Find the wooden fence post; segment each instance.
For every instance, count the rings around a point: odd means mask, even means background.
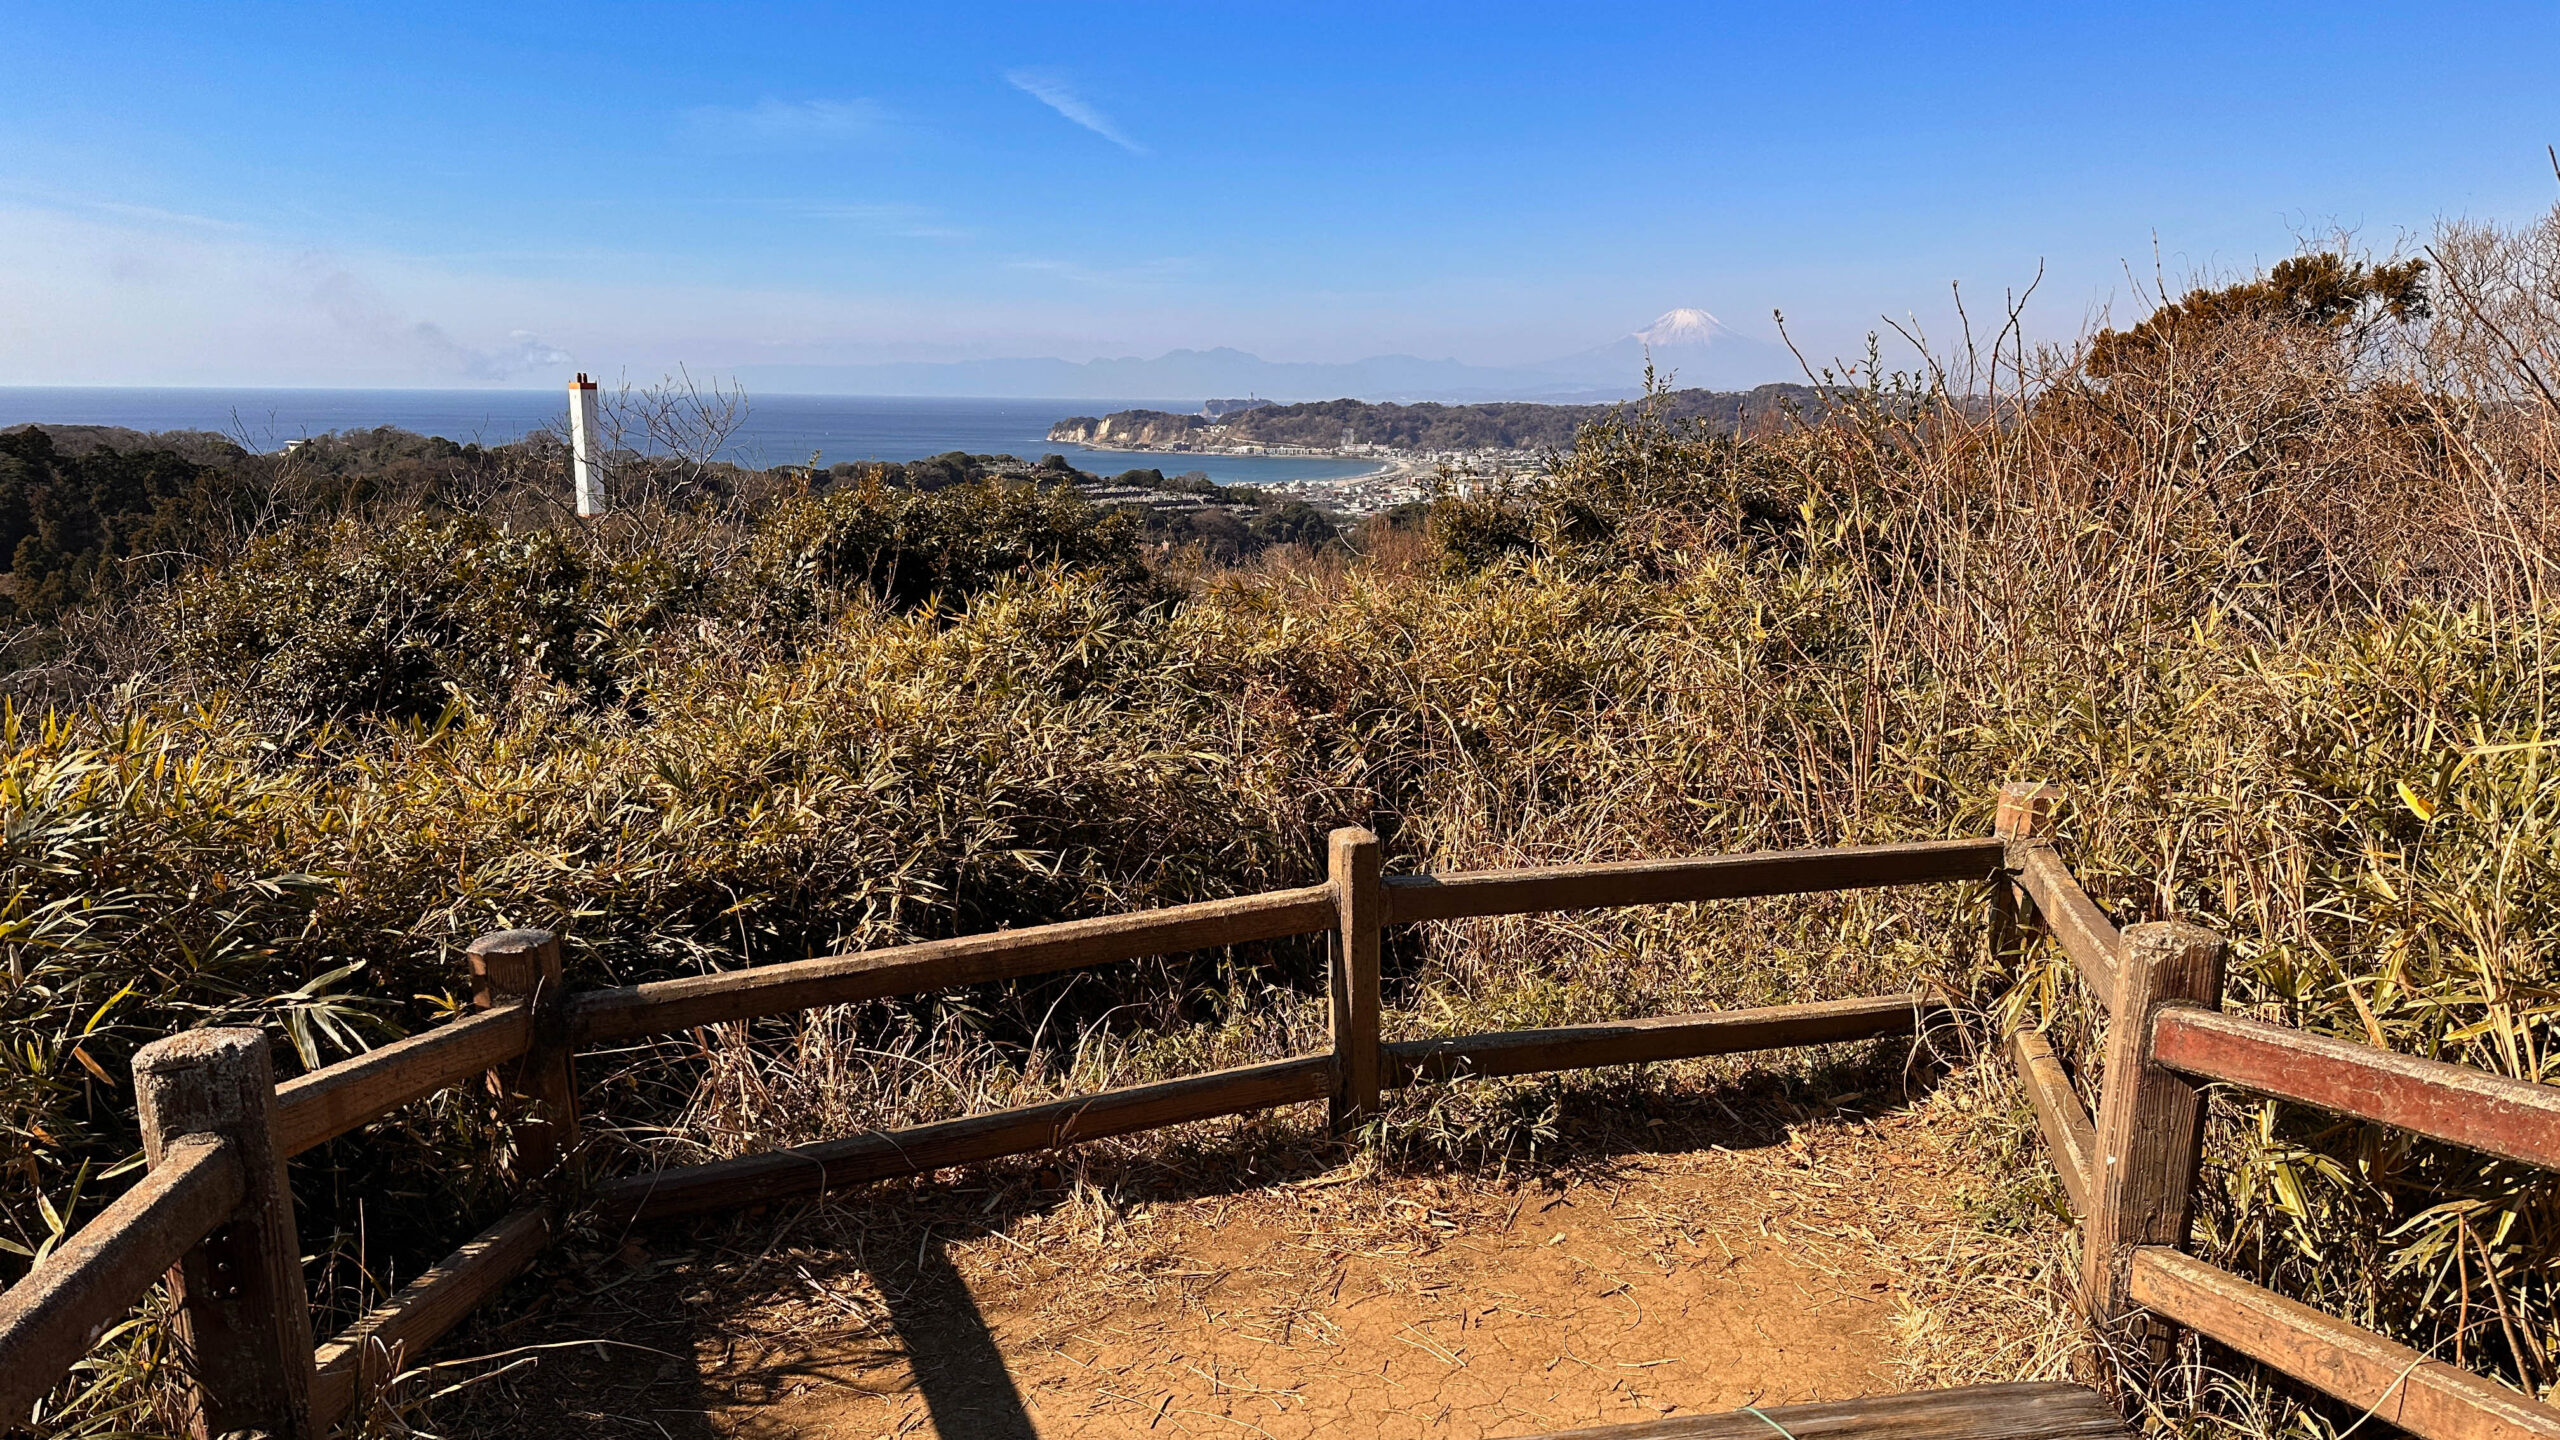
[[[2050,838],[2053,814],[2061,797],[2060,789],[2046,782],[2030,781],[2005,784],[2000,790],[1995,820],[1995,835],[2013,845],[2034,838]]]
[[[254,1028],[194,1030],[154,1042],[137,1053],[133,1065],[146,1156],[156,1166],[179,1140],[192,1135],[215,1134],[236,1147],[245,1196],[232,1216],[180,1259],[169,1275],[179,1306],[177,1333],[184,1366],[195,1382],[189,1430],[200,1438],[255,1431],[278,1440],[316,1440],[311,1411],[314,1344],[291,1195],[282,1155],[274,1145],[276,1093],[267,1036]]]
[[[1340,919],[1331,974],[1331,1028],[1337,1072],[1329,1122],[1337,1134],[1361,1122],[1377,1110],[1381,1085],[1382,1053],[1379,1035],[1381,952],[1385,907],[1380,841],[1372,831],[1348,826],[1332,831],[1329,840],[1329,875],[1335,890]]]
[[[531,1010],[533,1043],[523,1058],[490,1073],[501,1092],[531,1100],[531,1113],[516,1125],[514,1167],[520,1181],[537,1184],[566,1174],[561,1167],[573,1156],[578,1131],[577,1092],[572,1054],[568,1041],[560,941],[551,932],[527,929],[498,932],[476,939],[467,949],[476,1005],[483,1009],[510,1001],[525,1001]]]
[[[1994,888],[1991,900],[1990,940],[1993,960],[2013,959],[2023,943],[2021,920],[2022,894],[2014,873],[2020,868],[2022,846],[2043,839],[2049,839],[2054,811],[2061,797],[2058,788],[2044,782],[2011,782],[2000,789],[1995,818],[1995,835],[2007,845],[2006,871]]]
[[[2108,1325],[2136,1310],[2128,1289],[2133,1249],[2148,1245],[2187,1249],[2202,1139],[2203,1092],[2199,1084],[2154,1062],[2154,1021],[2161,1010],[2176,1005],[2219,1008],[2226,946],[2217,935],[2179,922],[2137,924],[2125,929],[2119,985],[2106,1036],[2100,1106],[2095,1121],[2096,1159],[2083,1235],[2082,1287],[2093,1318]],[[2156,1360],[2165,1360],[2171,1331],[2167,1322],[2153,1316],[2139,1320],[2140,1336]]]

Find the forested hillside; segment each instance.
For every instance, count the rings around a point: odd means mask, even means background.
[[[1561,450],[1570,448],[1579,429],[1624,412],[1625,405],[1569,405],[1505,402],[1466,405],[1377,403],[1343,399],[1256,407],[1217,419],[1152,410],[1061,420],[1049,436],[1059,442],[1137,444],[1152,448],[1253,444],[1332,448],[1351,442],[1405,450]],[[1823,394],[1811,386],[1775,384],[1745,392],[1671,391],[1647,401],[1649,412],[1669,422],[1696,422],[1725,433],[1758,433],[1776,429],[1791,416],[1819,414]]]
[[[562,521],[568,488],[565,450],[548,434],[487,448],[385,427],[324,435],[263,455],[201,431],[148,434],[114,427],[23,425],[0,432],[0,618],[48,628],[81,608],[139,595],[193,566],[226,564],[257,538],[331,516],[424,514],[542,524]],[[1242,488],[1168,479],[1157,469],[1106,479],[1051,456],[1036,464],[1015,457],[954,452],[905,463],[841,464],[824,471],[753,472],[728,464],[626,455],[615,463],[627,490],[685,510],[757,504],[780,493],[823,494],[838,486],[865,483],[921,493],[997,481],[1098,491],[1114,485],[1136,535],[1157,546],[1199,546],[1213,559],[1232,563],[1284,539],[1330,539],[1333,524],[1304,504]]]

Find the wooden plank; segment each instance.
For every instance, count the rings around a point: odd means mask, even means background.
[[[1386,879],[1390,922],[1401,923],[1492,915],[1700,901],[1984,878],[2001,869],[2006,849],[1996,837],[1846,848],[1575,865],[1549,868],[1430,876],[1391,876]]]
[[[1156,954],[1169,954],[1331,930],[1338,919],[1331,885],[1311,887],[978,935],[579,994],[569,1004],[572,1043],[598,1043],[820,1006],[938,990],[1089,967]]]
[[[1781,1435],[1789,1440],[2120,1440],[2129,1433],[2112,1407],[2095,1390],[2065,1383],[2015,1383],[1970,1387],[1707,1414],[1551,1433],[1526,1440],[1777,1440]]]
[[[175,1145],[192,1135],[219,1134],[236,1155],[244,1193],[233,1211],[166,1272],[176,1308],[173,1336],[191,1386],[183,1396],[188,1430],[199,1437],[251,1432],[276,1440],[318,1440],[310,1413],[313,1344],[305,1280],[285,1157],[277,1147],[277,1096],[268,1035],[254,1027],[196,1029],[157,1040],[137,1051],[131,1068],[145,1154],[153,1167],[166,1163]]]
[[[1347,827],[1333,831],[1329,841],[1329,871],[1340,917],[1329,974],[1330,1027],[1338,1087],[1329,1107],[1328,1126],[1337,1135],[1361,1123],[1377,1110],[1381,1085],[1380,1008],[1383,929],[1386,910],[1381,882],[1382,851],[1378,836],[1365,829]]]
[[[2493,1380],[2421,1355],[2415,1350],[2267,1290],[2202,1261],[2163,1247],[2138,1250],[2130,1270],[2135,1301],[2293,1378],[2373,1414],[2388,1425],[2431,1440],[2560,1440],[2560,1412]]]
[[[1387,1083],[1398,1087],[1461,1076],[1491,1076],[1661,1061],[1914,1034],[1921,1002],[1904,995],[1689,1014],[1586,1025],[1396,1042],[1386,1045]]]
[[[25,1424],[32,1406],[184,1255],[232,1215],[247,1192],[236,1149],[219,1135],[195,1134],[172,1141],[149,1172],[0,1295],[0,1432]]]
[[[2020,845],[2016,857],[2018,881],[2035,905],[2048,930],[2104,1005],[2111,1008],[2116,1004],[2123,940],[2117,928],[2087,895],[2048,840]]]
[[[608,1182],[596,1191],[601,1210],[638,1221],[725,1209],[1072,1144],[1077,1141],[1129,1133],[1331,1096],[1335,1088],[1334,1059],[1326,1054],[1239,1068],[905,1129],[871,1134]]]
[[[2219,937],[2194,926],[2165,922],[2135,925],[2126,932],[2116,1011],[2108,1028],[2089,1188],[2082,1230],[2082,1293],[2095,1318],[2106,1325],[2134,1310],[2127,1289],[2132,1250],[2147,1244],[2181,1248],[2187,1244],[2202,1141],[2202,1092],[2190,1079],[2155,1062],[2152,1046],[2156,1017],[2169,1007],[2219,1005],[2225,947]],[[2156,1360],[2165,1361],[2171,1333],[2146,1319],[2136,1325]]]
[[[556,1233],[549,1207],[536,1206],[515,1210],[408,1283],[387,1302],[316,1350],[312,1405],[315,1423],[325,1431],[363,1418],[351,1414],[360,1396],[383,1385],[533,1262]]]
[[[2497,1156],[2550,1169],[2560,1169],[2560,1088],[2503,1076],[2467,1066],[2412,1057],[2340,1039],[2221,1013],[2175,1010],[2160,1016],[2153,1051],[2161,1063],[2196,1077],[2402,1129]]]
[[[438,1026],[289,1081],[277,1088],[278,1126],[276,1145],[285,1156],[299,1154],[373,1121],[407,1103],[468,1079],[525,1053],[533,1033],[528,1011],[523,1005],[510,1005]]]
[[[2087,1214],[2096,1144],[2093,1122],[2042,1032],[2021,1029],[2010,1036],[2011,1058],[2037,1116],[2039,1127],[2051,1148],[2051,1158],[2065,1189],[2074,1214]]]

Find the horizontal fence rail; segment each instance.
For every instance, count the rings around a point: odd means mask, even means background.
[[[2017,882],[2032,900],[2049,931],[2104,1006],[2113,1008],[2120,986],[2122,934],[2089,897],[2049,843],[2023,845],[2016,872]]]
[[[1682,1059],[1914,1034],[1924,1010],[1935,1006],[1904,995],[1694,1014],[1575,1026],[1395,1042],[1385,1045],[1387,1083],[1396,1086],[1468,1076],[1495,1076]]]
[[[1789,1440],[2127,1440],[2124,1422],[2102,1396],[2085,1386],[2063,1382],[2029,1382],[1956,1388],[1704,1414],[1519,1437],[1523,1440],[1770,1440],[1774,1436]]]
[[[2134,1253],[2130,1287],[2137,1302],[2283,1373],[2349,1403],[2368,1408],[2374,1417],[2426,1440],[2560,1440],[2560,1413],[2506,1386],[2445,1363],[2251,1283],[2207,1263],[2170,1249],[2146,1247]]]
[[[2046,1038],[2039,1031],[2019,1030],[2011,1036],[2011,1058],[2032,1104],[2040,1129],[2053,1151],[2053,1159],[2074,1215],[2087,1215],[2091,1198],[2097,1146],[2094,1123]]]
[[[408,1103],[525,1054],[532,1042],[533,1026],[527,1006],[513,1003],[430,1029],[278,1085],[277,1149],[288,1156],[299,1154],[360,1127]]]
[[[533,1262],[555,1234],[555,1221],[548,1207],[535,1206],[513,1212],[406,1285],[387,1302],[315,1351],[311,1394],[314,1423],[324,1432],[351,1418],[356,1405]]]
[[[721,1161],[606,1183],[596,1194],[606,1213],[634,1220],[652,1220],[724,1209],[1063,1146],[1072,1143],[1324,1098],[1333,1091],[1335,1068],[1331,1055],[1316,1055],[1143,1085],[948,1121]]]
[[[2523,1163],[2560,1171],[2560,1089],[2490,1073],[2468,1066],[2417,1058],[2237,1016],[2191,1009],[2169,1009],[2158,1015],[2153,1050],[2159,1064],[2189,1075],[2396,1128]]]
[[[247,1191],[238,1153],[228,1141],[205,1134],[174,1141],[165,1159],[0,1296],[0,1432],[24,1423],[33,1405],[185,1254],[230,1218]]]
[[[573,998],[568,1008],[572,1043],[592,1044],[835,1004],[913,994],[1102,965],[1131,959],[1328,931],[1337,921],[1332,887],[1313,887],[1046,925],[586,993]]]
[[[1649,861],[1582,864],[1532,870],[1385,877],[1389,924],[1511,914],[1761,897],[1774,895],[1988,878],[2002,867],[2005,851],[2000,840],[1985,838]]]

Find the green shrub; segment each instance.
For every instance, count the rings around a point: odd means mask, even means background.
[[[981,480],[926,494],[867,482],[820,498],[782,500],[740,529],[720,518],[651,509],[617,517],[592,533],[506,529],[479,518],[419,516],[389,527],[354,521],[293,526],[255,544],[234,562],[190,575],[150,606],[148,623],[169,663],[201,685],[235,695],[271,723],[291,727],[355,716],[424,721],[458,704],[489,712],[538,689],[593,709],[634,701],[653,650],[686,626],[733,624],[767,640],[796,644],[848,606],[956,607],[985,590],[1057,566],[1101,576],[1133,604],[1164,598],[1138,557],[1135,522],[1091,506],[1070,489]]]
[[[41,428],[0,430],[0,561],[8,576],[0,616],[48,621],[93,600],[124,596],[171,572],[180,558],[216,552],[253,518],[251,497],[225,487],[211,468],[169,451],[96,449],[80,454],[65,453]]]
[[[1051,565],[1096,574],[1134,597],[1153,596],[1152,579],[1139,557],[1138,526],[1133,517],[1093,507],[1070,487],[996,479],[970,480],[927,492],[892,488],[868,478],[851,488],[817,498],[785,501],[761,520],[743,569],[749,594],[781,596],[769,612],[796,619],[818,612],[824,595],[861,591],[901,610],[936,602],[955,604],[998,583]]]
[[[701,610],[708,579],[698,560],[660,553],[613,559],[556,532],[509,533],[481,520],[420,518],[386,529],[353,521],[287,530],[258,543],[233,564],[191,576],[156,606],[176,666],[211,683],[251,696],[261,713],[310,723],[357,715],[402,719],[431,718],[457,702],[494,709],[529,683],[561,687],[589,703],[608,703],[621,695],[632,656],[678,617]]]

